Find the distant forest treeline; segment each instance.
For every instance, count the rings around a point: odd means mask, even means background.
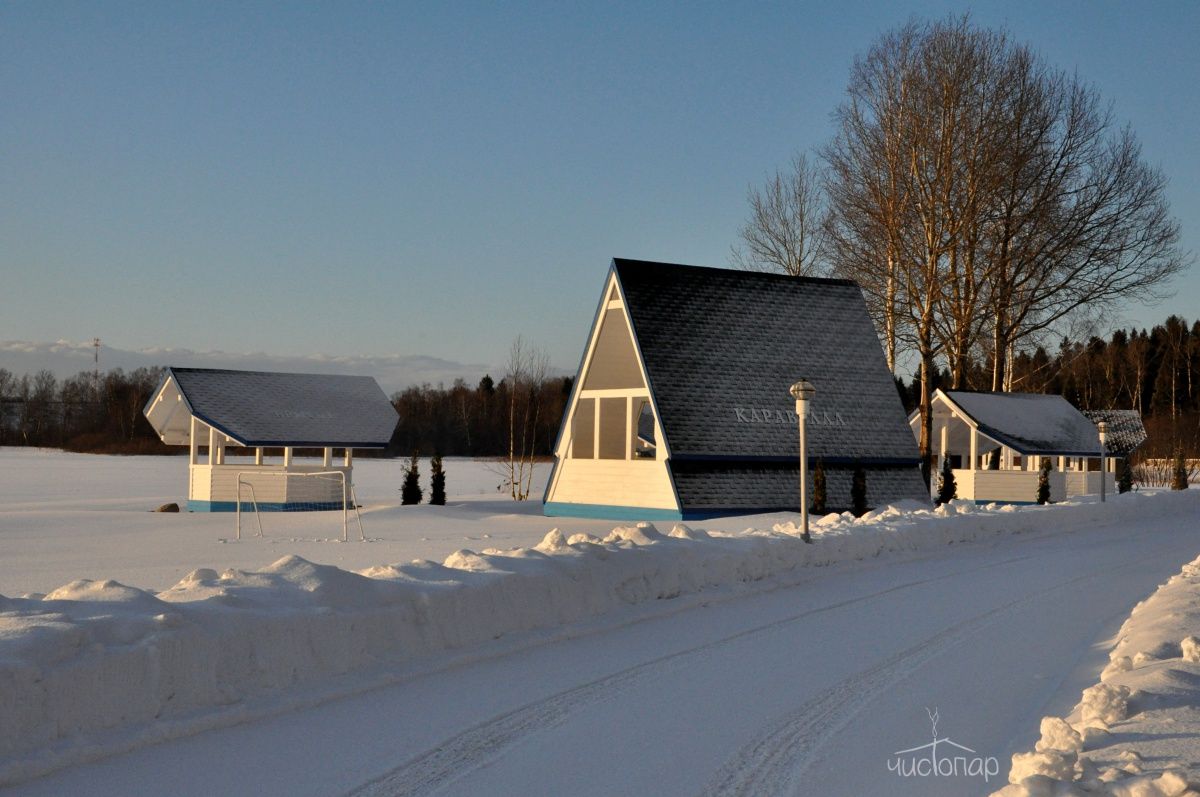
[[[140,368],[128,373],[116,368],[105,373],[84,372],[60,381],[49,371],[18,377],[0,368],[0,445],[58,447],[79,452],[133,454],[183,453],[184,447],[163,445],[141,412],[163,377],[163,368]],[[514,415],[515,427],[528,426],[526,445],[536,457],[550,453],[571,386],[570,378],[545,378],[532,383],[527,379],[519,380],[518,395],[514,396],[506,379],[497,383],[487,374],[473,387],[458,379],[451,387],[414,386],[394,394],[391,399],[401,417],[387,454],[408,455],[417,449],[425,456],[436,452],[449,456],[505,456],[509,453],[510,415]]]
[[[1080,409],[1133,408],[1142,412],[1151,439],[1141,452],[1146,457],[1167,457],[1180,447],[1188,457],[1200,457],[1200,321],[1190,324],[1176,315],[1149,330],[1118,330],[1105,340],[1095,336],[1086,341],[1063,341],[1054,353],[1040,347],[1013,358],[1013,390],[1061,394]],[[180,453],[182,448],[163,446],[141,413],[164,370],[140,368],[128,373],[118,369],[97,375],[89,371],[60,381],[49,371],[18,377],[0,368],[0,445],[61,447],[69,450],[103,453]],[[475,386],[458,379],[452,386],[412,386],[391,396],[400,418],[387,453],[459,456],[507,456],[512,428],[528,427],[524,443],[537,455],[550,455],[573,380],[561,377],[518,380],[515,396],[506,378],[496,382],[486,374]],[[984,363],[966,365],[967,389],[988,389],[992,377]],[[895,382],[907,411],[917,406],[916,377],[910,383],[898,377]],[[942,385],[950,386],[949,372],[939,374]]]
[[[59,447],[76,451],[131,454],[156,453],[176,453],[181,449],[163,445],[141,412],[162,376],[163,368],[140,368],[128,373],[118,369],[105,373],[85,372],[60,381],[49,371],[17,377],[5,369],[0,369],[0,445]]]

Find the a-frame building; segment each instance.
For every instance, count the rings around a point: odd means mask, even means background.
[[[868,502],[873,506],[904,499],[928,501],[913,437],[859,288],[853,282],[615,259],[609,271],[555,448],[556,461],[545,495],[545,514],[630,519],[682,519],[798,508],[798,430],[789,386],[803,376],[818,389],[807,420],[810,465],[821,459],[827,472],[829,509],[848,509],[852,471],[860,465],[867,472]]]

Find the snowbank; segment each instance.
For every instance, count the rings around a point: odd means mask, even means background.
[[[457,649],[487,654],[485,643],[502,636],[571,624],[646,602],[763,580],[798,581],[805,568],[899,552],[919,552],[1002,534],[1076,531],[1145,515],[1196,514],[1197,499],[1190,493],[1123,496],[1104,505],[1084,503],[1044,507],[983,507],[959,501],[933,511],[913,506],[887,507],[856,520],[848,514],[824,516],[813,523],[815,544],[805,545],[791,523],[733,534],[716,534],[678,524],[665,535],[649,523],[616,528],[604,538],[551,531],[536,548],[455,552],[441,564],[428,561],[374,567],[355,573],[288,555],[260,571],[197,569],[170,589],[155,594],[110,581],[77,580],[45,595],[0,599],[0,783],[24,779],[73,762],[90,759],[311,701],[316,687],[326,697],[371,685],[363,674],[387,680],[420,659]],[[1103,698],[1100,717],[1113,701]]]
[[[1041,738],[1032,752],[1014,754],[1007,787],[993,793],[993,797],[1048,797],[1055,795],[1113,795],[1117,797],[1200,797],[1200,680],[1200,642],[1194,634],[1200,631],[1200,558],[1195,559],[1146,600],[1138,604],[1123,625],[1099,683],[1085,689],[1076,708],[1067,719],[1047,717],[1041,723]]]

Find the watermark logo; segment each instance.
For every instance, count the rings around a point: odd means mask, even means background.
[[[939,717],[938,709],[926,710],[932,725],[932,741],[923,745],[894,752],[888,762],[888,770],[902,777],[982,777],[985,782],[999,774],[1000,766],[998,759],[990,756],[986,757],[978,755],[976,750],[946,737],[939,738],[937,728]]]

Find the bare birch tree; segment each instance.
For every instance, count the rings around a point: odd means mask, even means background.
[[[962,234],[966,218],[962,210],[964,161],[980,131],[977,95],[986,82],[991,54],[1002,45],[1002,36],[973,29],[965,19],[921,26],[910,24],[884,35],[853,66],[847,100],[835,115],[841,120],[838,136],[826,151],[831,167],[831,218],[838,273],[857,279],[869,297],[885,296],[883,318],[893,313],[904,320],[896,326],[895,341],[906,343],[920,361],[920,450],[923,474],[929,479],[932,430],[930,403],[936,358],[945,346],[938,327],[952,284],[962,289]],[[959,298],[973,304],[975,296]],[[855,216],[865,211],[866,221]],[[885,346],[896,345],[885,337]]]
[[[1016,48],[1010,57],[1009,84],[1015,87],[1001,155],[1006,179],[994,198],[987,304],[992,314],[992,390],[1005,386],[1008,353],[1029,338],[1055,328],[1080,313],[1097,314],[1117,303],[1158,298],[1171,277],[1187,265],[1187,258],[1178,251],[1179,225],[1169,214],[1164,175],[1142,161],[1140,146],[1130,129],[1114,129],[1111,110],[1102,103],[1097,91],[1072,75],[1049,69],[1025,48]]]
[[[1177,248],[1179,225],[1169,216],[1163,173],[1146,165],[1131,130],[1116,130],[1097,93],[1077,78],[1051,69],[1028,49],[1012,43],[1005,34],[975,27],[965,16],[927,24],[912,23],[885,34],[853,66],[845,102],[834,112],[839,131],[823,153],[828,166],[829,252],[833,272],[859,282],[883,337],[889,365],[895,367],[897,347],[910,349],[920,360],[920,451],[927,476],[932,430],[929,403],[936,358],[945,357],[954,385],[963,386],[967,362],[978,358],[982,338],[989,337],[993,390],[1010,386],[1007,364],[1016,348],[1092,318],[1116,302],[1157,297],[1170,277],[1188,264]]]
[[[508,392],[508,426],[507,457],[503,463],[505,483],[513,500],[525,501],[531,493],[537,441],[537,432],[541,419],[541,387],[545,381],[549,365],[548,356],[540,350],[525,343],[519,335],[511,345],[506,374],[504,378]]]
[[[776,171],[761,188],[748,188],[747,199],[751,212],[750,219],[739,229],[740,242],[731,249],[731,262],[737,267],[749,270],[782,272],[794,276],[808,276],[822,273],[823,241],[823,195],[819,170],[803,155],[796,155],[787,172]]]
[[[883,341],[888,366],[894,373],[903,318],[898,310],[901,286],[899,277],[900,239],[908,223],[908,157],[904,144],[910,106],[908,100],[918,35],[917,25],[908,25],[891,33],[866,57],[855,60],[847,91],[848,99],[833,112],[839,131],[822,153],[828,167],[826,186],[829,208],[826,224],[828,247],[833,273],[859,283]]]

